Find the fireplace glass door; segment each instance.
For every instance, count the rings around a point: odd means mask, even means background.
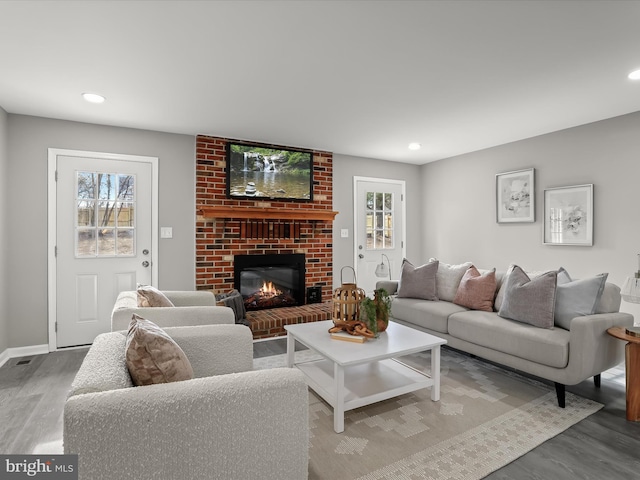
[[[305,262],[303,254],[276,255],[238,255],[234,257],[235,288],[242,294],[246,310],[254,310],[294,306],[304,304],[304,290]]]

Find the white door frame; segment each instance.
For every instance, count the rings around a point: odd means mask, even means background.
[[[57,287],[56,283],[57,273],[56,250],[57,228],[57,183],[56,179],[57,161],[58,156],[84,157],[110,160],[143,162],[151,164],[152,173],[151,198],[151,225],[152,245],[151,249],[152,275],[152,285],[157,286],[158,280],[158,158],[156,157],[73,150],[66,149],[48,148],[48,247],[47,251],[48,267],[48,344],[50,352],[57,350],[57,335],[56,331],[57,313]]]
[[[358,272],[358,248],[357,225],[358,215],[357,208],[358,204],[357,195],[357,184],[359,181],[383,183],[399,185],[401,188],[401,193],[404,200],[406,200],[406,182],[403,180],[397,180],[371,177],[355,176],[353,178],[353,234],[353,264],[357,276]],[[401,202],[402,214],[402,242],[401,249],[403,258],[406,258],[406,201]]]

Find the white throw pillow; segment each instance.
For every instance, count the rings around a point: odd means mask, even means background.
[[[438,269],[436,276],[437,295],[440,300],[452,302],[455,297],[462,278],[467,270],[472,266],[472,262],[466,262],[462,264],[455,265],[439,262]],[[438,261],[434,258],[430,258],[429,262]]]

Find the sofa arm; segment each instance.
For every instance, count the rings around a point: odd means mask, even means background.
[[[216,306],[216,301],[215,297],[211,291],[199,291],[161,291],[176,307],[189,306]]]
[[[616,326],[628,326],[633,325],[633,315],[618,312],[575,317],[571,320],[570,339],[570,360],[567,369],[567,376],[571,378],[565,382],[570,385],[580,382],[589,377],[600,373],[619,364],[624,358],[624,343],[607,334],[607,329]]]
[[[159,327],[186,326],[218,324],[235,324],[235,316],[233,310],[228,307],[216,306],[183,306],[179,307],[141,307],[113,309],[111,320],[111,331],[127,330],[131,321],[132,316],[134,313],[157,324]]]
[[[210,325],[204,326],[170,327],[163,330],[181,347],[192,366],[195,378],[253,370],[253,339],[251,331],[247,326],[233,324],[235,325]]]
[[[398,287],[398,281],[388,280],[382,280],[377,282],[376,283],[376,289],[383,288],[386,290],[389,295],[392,295],[397,293]]]
[[[302,373],[295,369],[282,368],[195,379],[189,381],[74,396],[66,402],[64,410],[64,452],[79,454],[79,478],[101,480],[132,478],[139,480],[155,480],[159,478],[172,478],[238,480],[254,479],[271,480],[306,480],[308,473],[308,391]]]

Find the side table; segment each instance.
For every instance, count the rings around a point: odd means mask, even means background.
[[[627,420],[636,422],[640,420],[640,337],[627,334],[625,327],[612,327],[607,330],[608,334],[614,337],[628,342],[625,347],[626,383],[626,416]]]

